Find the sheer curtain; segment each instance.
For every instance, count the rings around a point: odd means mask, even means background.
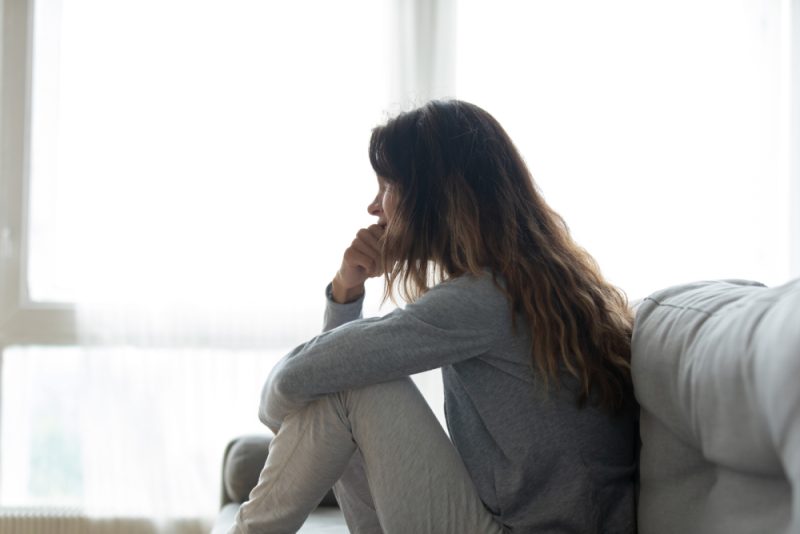
[[[169,532],[178,518],[204,518],[183,528],[203,532],[218,506],[220,459],[226,442],[241,433],[266,432],[256,418],[260,387],[274,362],[295,345],[320,331],[326,286],[357,229],[371,223],[366,208],[378,188],[366,152],[371,127],[383,120],[390,105],[391,2],[367,0],[354,2],[169,1],[39,0],[34,5],[30,185],[29,291],[34,302],[64,303],[75,308],[79,346],[11,346],[3,354],[0,505],[74,507],[95,518],[146,517]],[[371,284],[366,315],[378,313],[381,283]]]

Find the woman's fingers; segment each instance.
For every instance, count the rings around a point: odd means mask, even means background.
[[[345,251],[339,275],[341,281],[348,287],[353,287],[363,284],[367,278],[378,276],[382,274],[381,263],[381,250],[380,239],[383,234],[383,228],[377,225],[359,230],[351,244]]]
[[[375,248],[369,243],[361,239],[357,239],[353,241],[351,246],[362,253],[367,256],[375,263],[379,263],[380,259],[380,250]]]
[[[373,225],[358,231],[356,239],[362,242],[373,250],[379,255],[381,250],[380,239],[383,233],[383,229],[377,225]]]
[[[365,253],[355,247],[351,247],[346,250],[341,270],[340,271],[345,279],[351,286],[363,284],[367,278],[376,276],[380,273],[377,268],[377,264],[371,254]]]
[[[377,225],[372,226],[359,230],[351,246],[373,259],[373,267],[370,271],[372,276],[380,274],[379,270],[381,263],[381,246],[380,239],[383,234],[383,228]]]

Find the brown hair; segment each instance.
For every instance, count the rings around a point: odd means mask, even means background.
[[[579,405],[588,402],[609,408],[620,408],[631,394],[630,345],[632,318],[624,294],[605,280],[593,258],[573,241],[564,220],[548,206],[537,189],[526,166],[506,132],[490,114],[473,104],[456,101],[433,101],[413,111],[403,113],[373,130],[369,149],[370,161],[375,172],[395,188],[395,216],[389,221],[382,248],[388,297],[397,287],[403,297],[412,302],[438,281],[489,269],[509,299],[514,322],[519,315],[530,328],[532,363],[538,368],[546,384],[551,378],[559,385],[562,368],[580,382]]]

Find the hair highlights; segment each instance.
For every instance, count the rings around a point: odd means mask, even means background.
[[[403,113],[373,130],[368,152],[374,171],[394,186],[397,203],[395,216],[389,221],[383,245],[387,298],[396,288],[405,299],[413,301],[438,281],[468,273],[477,274],[488,268],[508,296],[513,317],[523,319],[530,328],[532,340],[531,358],[544,380],[558,383],[563,369],[580,382],[579,403],[590,401],[609,408],[620,407],[630,395],[630,342],[632,319],[624,294],[604,280],[594,259],[573,241],[564,220],[548,206],[536,188],[527,167],[506,132],[490,114],[475,105],[459,101],[433,101],[415,110]]]

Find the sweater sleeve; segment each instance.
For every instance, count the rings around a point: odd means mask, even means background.
[[[277,363],[264,385],[259,413],[261,420],[275,431],[285,416],[324,395],[396,379],[483,355],[494,345],[502,326],[508,323],[509,306],[505,297],[494,285],[489,275],[479,277],[465,276],[439,284],[415,302],[382,317],[354,320],[326,332],[297,347]]]
[[[362,310],[364,299],[364,295],[352,302],[342,304],[335,301],[332,294],[332,283],[329,283],[325,290],[326,300],[326,307],[324,317],[323,332],[326,332],[348,322],[362,318]]]

